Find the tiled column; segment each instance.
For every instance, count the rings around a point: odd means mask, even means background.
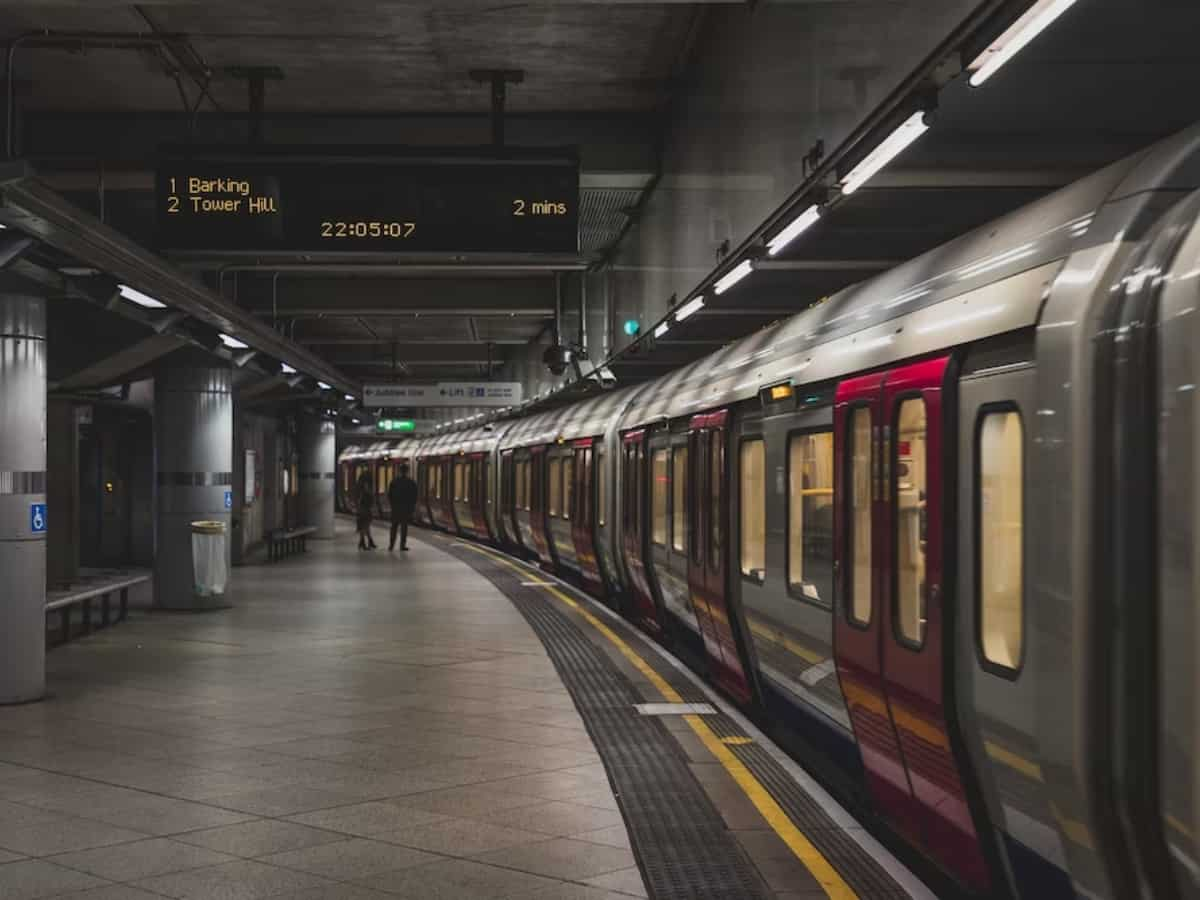
[[[155,417],[157,469],[157,541],[155,561],[155,603],[164,608],[187,609],[223,604],[223,598],[200,598],[195,596],[190,522],[197,520],[218,521],[226,525],[226,550],[228,566],[231,534],[233,451],[232,371],[227,364],[197,351],[182,351],[166,358],[155,373]]]
[[[18,294],[0,294],[0,705],[41,699],[45,689],[45,636],[46,532],[48,513],[46,509],[46,299]]]
[[[318,530],[315,536],[321,539],[330,539],[334,538],[336,471],[336,442],[335,423],[322,417],[302,417],[298,422],[299,466],[299,487],[301,503],[301,524],[315,526]]]

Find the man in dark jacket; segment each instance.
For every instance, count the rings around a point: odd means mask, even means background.
[[[389,551],[394,551],[398,528],[401,536],[401,550],[408,551],[407,540],[408,526],[414,512],[417,500],[418,488],[416,482],[408,477],[408,464],[402,464],[399,469],[399,475],[393,479],[388,489],[388,494],[391,511],[391,525]]]

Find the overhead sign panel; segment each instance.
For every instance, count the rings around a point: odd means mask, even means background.
[[[578,250],[579,171],[577,158],[568,154],[512,151],[499,158],[477,152],[388,149],[359,151],[273,148],[251,151],[197,147],[163,152],[157,169],[156,192],[160,245],[164,250],[231,253],[300,252],[454,253],[458,252],[575,254]]]
[[[442,382],[434,385],[378,384],[366,384],[363,390],[363,404],[368,407],[389,408],[436,407],[503,407],[520,403],[524,397],[521,382]]]

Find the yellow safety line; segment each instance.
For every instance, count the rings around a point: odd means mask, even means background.
[[[1040,782],[1044,781],[1042,770],[1038,764],[991,741],[985,740],[984,744],[987,754],[998,762],[1009,767],[1033,780]]]
[[[858,896],[819,850],[793,822],[761,783],[699,716],[687,714],[684,719],[713,756],[719,761],[778,835],[817,881],[831,900],[858,900]],[[548,584],[544,589],[578,613],[613,644],[621,653],[654,687],[667,702],[684,702],[682,696],[664,679],[626,642],[608,626],[557,587]],[[470,543],[461,545],[487,556],[516,572],[523,574],[523,570],[496,553]]]

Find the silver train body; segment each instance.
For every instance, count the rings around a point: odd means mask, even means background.
[[[1200,453],[1200,359],[1200,132],[1197,126],[661,379],[491,427],[343,452],[342,488],[366,469],[386,488],[381,468],[407,459],[421,486],[419,520],[523,554],[576,581],[663,642],[763,723],[805,765],[949,883],[980,897],[1200,897],[1199,669],[1200,485],[1194,462]]]

